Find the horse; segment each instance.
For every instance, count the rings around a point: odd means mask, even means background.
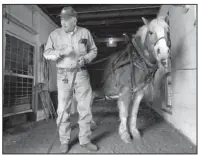
[[[151,93],[150,89],[153,85],[153,81],[155,76],[156,71],[161,67],[165,69],[168,67],[168,61],[170,57],[170,49],[168,44],[170,40],[168,40],[169,29],[169,25],[168,25],[165,17],[158,17],[150,21],[150,22],[142,16],[142,18],[144,25],[138,29],[131,42],[130,45],[131,50],[129,54],[131,55],[130,59],[131,67],[130,72],[131,70],[131,86],[125,82],[119,84],[119,93],[117,103],[118,105],[120,122],[118,131],[121,138],[125,143],[131,143],[130,133],[134,139],[140,139],[141,135],[137,127],[136,123],[137,119],[137,115],[141,101],[147,96],[147,94]],[[119,81],[122,81],[121,76]],[[131,109],[129,108],[131,104]]]

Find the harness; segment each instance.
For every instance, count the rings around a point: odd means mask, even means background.
[[[144,55],[139,46],[137,45],[136,40],[137,39],[133,38],[131,43],[128,42],[127,48],[128,56],[129,60],[125,61],[120,65],[118,66],[117,64],[124,55],[127,52],[125,51],[124,51],[118,55],[118,56],[112,63],[112,71],[111,69],[108,75],[110,75],[110,73],[113,73],[115,76],[115,70],[124,66],[130,64],[131,78],[131,83],[132,87],[131,88],[131,92],[134,93],[144,88],[147,84],[153,80],[156,72],[158,68],[158,65],[156,64],[151,63]],[[136,86],[134,73],[135,71],[135,67],[139,69],[144,71],[146,74],[144,81]],[[149,42],[149,43],[152,47],[152,50],[154,50],[154,48],[158,42],[162,39],[165,39],[168,44],[169,48],[170,46],[170,37],[168,32],[167,35],[156,39],[153,43]],[[103,81],[102,83],[101,81],[101,85],[105,85],[103,84],[107,81]],[[116,87],[118,86],[118,82],[116,79]],[[149,53],[153,55],[154,58],[154,56],[153,52],[152,52]],[[148,30],[147,33],[146,40],[148,36]],[[138,64],[137,61],[140,62],[141,65]],[[151,40],[149,39],[148,39],[149,41]]]
[[[136,56],[130,56],[133,54],[129,54],[131,70],[131,77],[132,85],[131,92],[134,93],[141,90],[142,89],[150,82],[154,79],[155,74],[158,68],[157,64],[154,64],[149,61],[142,53],[140,48],[138,46],[135,40],[135,38],[132,39],[132,44],[128,45],[131,47],[131,50],[127,52],[132,53]],[[135,67],[136,67],[144,71],[146,74],[144,81],[136,86],[134,72]],[[142,67],[136,63],[137,61],[137,59],[139,59],[141,64],[144,66]],[[161,38],[157,40],[160,41],[158,40],[163,39]]]
[[[111,66],[111,70],[108,74],[112,73],[116,78],[115,71],[116,70],[126,65],[130,64],[131,78],[131,92],[134,93],[141,90],[142,89],[153,79],[158,68],[157,64],[154,64],[149,61],[142,53],[141,50],[136,43],[135,38],[133,38],[132,41],[132,43],[128,43],[126,50],[120,54],[119,55],[112,63]],[[144,82],[141,83],[137,85],[135,82],[135,78],[134,74],[135,70],[135,67],[145,72],[146,74]],[[125,60],[124,62],[119,65],[117,65],[118,61],[119,63],[128,51],[128,59],[130,60]],[[115,80],[117,88],[119,85],[119,81]],[[103,85],[107,81],[105,81],[100,84]],[[160,40],[159,38],[158,41]],[[138,63],[139,62],[141,63]]]
[[[131,72],[131,83],[132,85],[131,92],[134,93],[142,89],[149,83],[153,80],[156,72],[158,68],[158,65],[156,64],[151,63],[144,55],[139,47],[136,42],[135,38],[132,39],[132,45],[130,42],[129,47],[130,45],[130,50],[128,51],[130,60]],[[145,73],[146,71],[146,76],[143,83],[140,84],[136,86],[135,81],[134,70],[134,66],[140,68],[138,69],[142,69]],[[154,47],[161,39],[165,39],[167,41],[168,38],[169,38],[169,34],[166,35],[168,35],[167,38],[164,36],[159,38],[153,43],[150,42],[150,43],[152,46],[153,49]],[[137,56],[138,59],[140,60],[144,67],[143,68],[136,63],[136,60],[134,60],[134,56],[133,57],[131,53],[132,53]],[[147,36],[145,37],[149,37],[148,34],[148,30],[147,32]],[[152,51],[150,54],[152,54],[153,55]],[[148,40],[150,40],[149,38]],[[170,45],[170,42],[169,43]],[[133,50],[134,49],[136,50]]]

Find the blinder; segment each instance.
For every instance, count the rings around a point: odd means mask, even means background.
[[[165,39],[166,42],[168,47],[170,46],[170,34],[169,30],[167,31],[169,32],[165,33],[165,36],[158,38],[157,37],[156,33],[154,33],[155,37],[153,38],[155,39],[153,42],[149,36],[149,29],[147,32],[146,39],[149,39],[150,44],[154,45],[152,46],[156,46],[156,45],[161,39]],[[165,28],[164,31],[166,32]]]

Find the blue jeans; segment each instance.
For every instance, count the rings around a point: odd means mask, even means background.
[[[79,72],[77,72],[76,78],[74,86],[75,92],[75,96],[78,103],[77,108],[79,116],[78,125],[79,123],[79,140],[81,146],[90,142],[91,128],[90,129],[92,117],[91,109],[92,95],[92,88],[91,88],[89,75],[87,70],[82,70]],[[63,70],[58,69],[57,72],[57,77],[58,97],[58,105],[57,114],[58,112],[57,125],[60,121],[60,119],[65,107],[66,107],[66,109],[63,115],[59,130],[60,141],[62,144],[65,143],[69,143],[71,130],[70,122],[69,117],[70,119],[70,110],[72,99],[72,97],[69,97],[69,92],[71,88],[72,80],[73,80],[74,72],[67,72]]]

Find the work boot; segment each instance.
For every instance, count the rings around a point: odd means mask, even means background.
[[[68,144],[66,143],[62,144],[61,143],[60,149],[61,153],[67,153],[69,149]]]
[[[93,144],[90,142],[81,146],[85,147],[87,150],[92,151],[97,151],[99,149],[97,145]]]

